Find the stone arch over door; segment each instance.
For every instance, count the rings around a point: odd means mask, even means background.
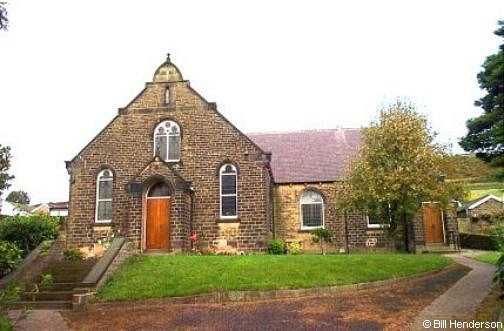
[[[169,185],[163,181],[156,181],[146,189],[144,208],[145,210],[144,234],[145,250],[169,250],[171,247],[171,227],[173,191]]]

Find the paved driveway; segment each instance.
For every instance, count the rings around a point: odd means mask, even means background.
[[[467,273],[469,269],[463,266],[458,266],[436,274],[404,283],[363,290],[346,292],[329,296],[278,300],[264,302],[190,305],[176,305],[157,300],[92,305],[87,312],[64,312],[63,316],[71,328],[78,330],[112,329],[117,330],[294,330],[316,329],[321,330],[358,330],[405,329],[422,310]]]

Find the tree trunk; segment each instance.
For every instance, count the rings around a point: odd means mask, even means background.
[[[410,252],[409,245],[409,232],[408,219],[404,211],[402,215],[404,227],[404,237],[405,251],[409,253]]]

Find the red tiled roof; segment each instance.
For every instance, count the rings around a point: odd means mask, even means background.
[[[293,132],[263,133],[251,133],[247,136],[264,150],[272,153],[271,165],[275,183],[297,183],[333,181],[345,179],[347,166],[350,159],[356,156],[361,140],[360,129],[332,129],[328,130],[312,130]]]

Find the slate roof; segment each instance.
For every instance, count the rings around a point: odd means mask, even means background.
[[[495,200],[499,202],[503,202],[502,200],[495,196],[490,194],[485,195],[478,198],[467,202],[461,205],[457,210],[457,211],[461,211],[469,209],[472,209],[487,201],[491,199]]]
[[[352,158],[356,156],[361,142],[360,129],[343,129],[297,131],[293,132],[255,133],[247,134],[250,139],[265,151],[272,153],[271,160],[271,166],[275,183],[295,183],[324,182],[341,180],[345,179],[347,166]]]

